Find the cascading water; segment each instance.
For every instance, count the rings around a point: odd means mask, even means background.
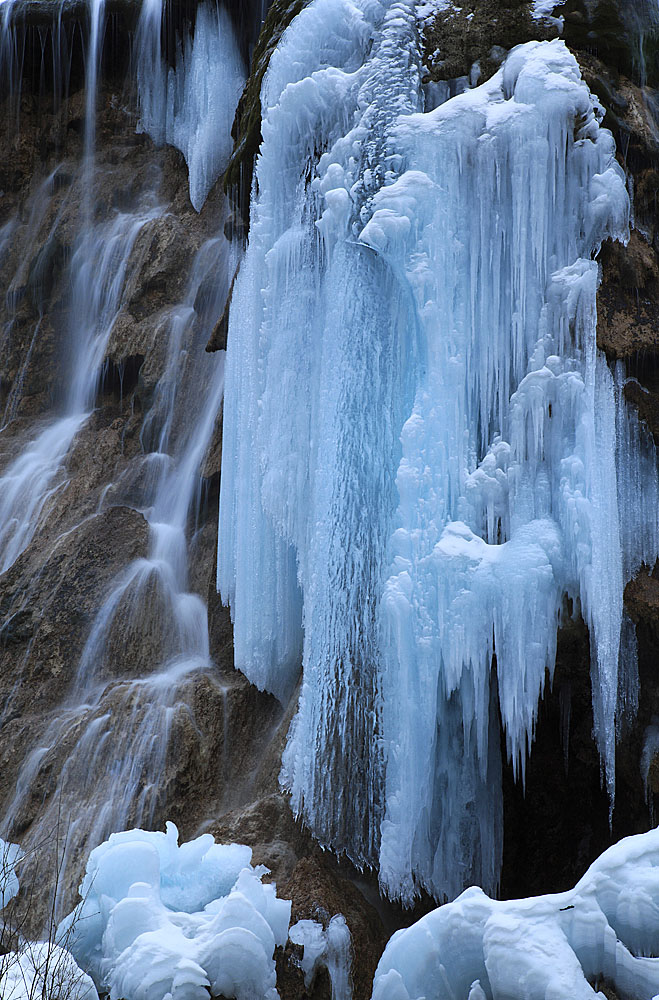
[[[99,59],[103,27],[103,0],[92,0],[90,7],[90,28],[85,84],[86,100],[83,174],[84,200],[80,232],[70,270],[73,289],[70,308],[71,324],[71,352],[74,362],[61,418],[50,424],[28,444],[17,460],[8,467],[0,478],[0,572],[8,569],[28,544],[37,528],[42,510],[57,481],[63,461],[78,430],[89,415],[94,399],[106,344],[116,312],[127,260],[139,230],[150,216],[136,217],[120,216],[107,227],[96,229],[91,225],[89,201],[93,191],[96,107]],[[33,213],[38,217],[43,212],[48,191],[53,181],[52,175],[43,186],[43,197],[36,199]],[[1,48],[3,55],[13,49],[6,41]],[[6,21],[4,39],[13,37]],[[13,73],[10,65],[9,76],[11,82]]]
[[[20,818],[41,769],[48,768],[62,743],[70,747],[58,781],[57,792],[31,829],[31,837],[41,841],[56,824],[58,814],[73,817],[67,832],[66,863],[116,830],[133,825],[151,826],[162,802],[164,774],[172,728],[179,716],[189,714],[187,693],[194,674],[211,669],[205,604],[187,589],[187,523],[199,484],[198,469],[209,445],[223,391],[223,357],[217,356],[210,361],[204,351],[208,331],[194,307],[203,279],[217,275],[210,300],[204,303],[206,315],[216,315],[228,291],[230,247],[222,237],[203,246],[192,272],[186,302],[171,315],[166,369],[160,382],[161,394],[159,448],[146,454],[143,461],[147,482],[144,511],[151,534],[149,557],[135,561],[122,572],[93,622],[68,698],[41,739],[41,745],[29,755],[19,777],[16,796],[5,814],[4,823],[10,829]],[[153,661],[138,665],[129,661],[122,649],[138,631]],[[150,648],[144,641],[149,634],[154,640]],[[86,786],[92,776],[93,792]]]
[[[221,235],[203,242],[192,261],[184,300],[158,318],[158,334],[165,346],[162,366],[142,424],[141,449],[114,483],[107,484],[91,517],[101,518],[128,497],[148,523],[149,553],[121,569],[93,618],[79,663],[62,700],[49,711],[47,725],[36,736],[19,773],[14,796],[4,809],[2,828],[24,831],[31,819],[34,788],[55,768],[55,788],[22,838],[24,845],[45,843],[61,816],[68,825],[61,892],[69,891],[67,867],[114,830],[161,820],[170,735],[195,725],[192,705],[200,674],[211,674],[206,607],[188,580],[188,549],[201,499],[200,468],[212,441],[223,392],[223,355],[208,355],[204,350],[213,325],[222,310],[237,263],[237,250]],[[76,177],[51,226],[54,233],[72,200],[78,199],[78,231],[64,277],[69,296],[65,312],[65,392],[58,418],[43,417],[43,426],[0,476],[0,536],[3,572],[13,565],[39,531],[52,522],[56,492],[67,490],[67,463],[84,427],[90,422],[105,368],[110,339],[125,315],[142,243],[168,219],[156,193],[161,178],[158,172],[141,177],[136,210],[98,212],[104,179],[95,154],[98,80],[104,30],[103,0],[92,0],[86,54],[85,121],[82,154]],[[192,200],[199,209],[230,151],[230,128],[243,77],[229,18],[222,8],[199,9],[195,36],[179,48],[179,62],[169,75],[148,54],[160,53],[160,9],[155,19],[146,4],[138,34],[137,77],[145,119],[145,92],[153,107],[160,102],[177,133],[154,136],[183,145],[189,163]],[[35,237],[48,215],[59,167],[34,201]],[[50,540],[54,554],[74,528]],[[206,89],[200,101],[198,84],[204,79]],[[11,718],[11,697],[2,714]],[[6,430],[14,428],[8,407]],[[221,681],[209,678],[221,696]],[[144,660],[133,661],[135,649]],[[213,75],[219,65],[227,72]]]
[[[379,869],[382,888],[409,903],[421,887],[437,897],[452,896],[472,880],[494,889],[500,874],[502,843],[500,716],[513,769],[521,777],[534,734],[539,700],[554,668],[557,630],[568,598],[590,628],[595,733],[610,798],[614,802],[616,721],[634,708],[634,628],[622,615],[622,587],[643,562],[653,565],[659,552],[656,451],[596,346],[597,253],[603,239],[628,236],[629,202],[611,138],[571,56],[561,41],[520,45],[490,82],[423,114],[414,3],[316,0],[296,18],[274,53],[261,95],[265,116],[249,247],[234,291],[228,341],[217,583],[234,619],[236,663],[254,683],[285,699],[295,682],[303,644],[303,674],[298,708],[283,761],[282,782],[320,841]]]

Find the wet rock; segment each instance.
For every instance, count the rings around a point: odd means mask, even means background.
[[[624,596],[625,606],[630,616],[637,624],[642,623],[655,632],[659,641],[659,578],[646,567],[643,567],[634,579],[627,584]]]
[[[212,831],[219,840],[244,842],[253,848],[253,864],[265,864],[270,870],[279,895],[292,901],[292,923],[304,919],[317,920],[326,927],[331,917],[339,913],[343,914],[350,930],[354,955],[353,966],[354,1000],[366,1000],[370,995],[374,971],[388,937],[379,914],[352,880],[350,866],[343,867],[329,852],[323,852],[306,831],[293,821],[287,801],[280,793],[273,792],[242,809],[226,815],[212,825]],[[328,981],[324,974],[319,976],[308,994],[304,989],[303,978],[295,962],[299,950],[290,945],[278,958],[278,987],[282,1000],[323,1000],[330,997]]]
[[[498,68],[506,51],[515,45],[529,40],[556,37],[557,29],[548,22],[540,22],[532,18],[529,0],[469,0],[469,2],[443,4],[422,26],[423,60],[428,72],[424,82],[449,81],[468,76],[474,67],[474,81],[483,82],[491,77]]]
[[[229,325],[229,317],[232,298],[235,285],[238,275],[238,271],[236,271],[231,284],[225,307],[221,316],[216,324],[206,347],[206,351],[213,352],[220,350],[226,350]]]
[[[657,45],[659,22],[652,0],[566,0],[565,4],[555,10],[564,20],[563,37],[570,48],[593,54],[612,71],[621,73],[639,83],[655,84],[657,80]]]
[[[643,234],[636,230],[631,233],[629,244],[608,243],[603,246],[600,256],[602,268],[602,282],[598,295],[598,343],[611,359],[626,359],[640,351],[659,352],[659,313],[656,308],[659,301],[659,258],[656,251]]]
[[[127,268],[131,274],[126,291],[127,308],[138,322],[146,316],[155,312],[166,302],[179,302],[183,296],[190,262],[199,245],[198,241],[192,239],[189,229],[173,215],[155,219],[142,228]]]
[[[0,640],[7,632],[12,648],[8,657],[3,656],[9,675],[16,675],[16,666],[20,663],[22,686],[12,697],[33,708],[41,702],[49,703],[62,696],[72,679],[71,672],[82,649],[88,627],[114,576],[125,563],[146,553],[147,527],[142,514],[125,507],[114,507],[100,514],[89,517],[76,528],[56,539],[49,549],[42,544],[46,539],[37,537],[15,564],[4,574],[0,610]],[[47,686],[34,682],[40,678]]]

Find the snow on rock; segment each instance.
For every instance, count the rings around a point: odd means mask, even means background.
[[[566,0],[532,0],[531,11],[532,16],[537,20],[547,20],[553,23],[561,30],[563,26],[563,19],[560,15],[560,10]]]
[[[2,956],[0,960],[0,995],[3,1000],[85,1000],[98,1000],[98,994],[91,978],[81,970],[68,951],[50,942],[29,942],[18,952]]]
[[[526,1000],[585,1000],[603,995],[596,992],[598,983],[605,979],[619,997],[652,998],[659,992],[659,829],[623,840],[606,851],[590,868],[574,889],[562,893],[509,901],[492,900],[476,887],[469,888],[452,903],[438,908],[407,929],[396,932],[390,940],[376,970],[372,1000],[511,1000],[522,997]]]
[[[73,956],[90,972],[100,990],[108,992],[113,1000],[159,1000],[168,995],[174,1000],[207,1000],[209,993],[244,1000],[277,1000],[274,948],[287,942],[291,903],[277,898],[275,885],[260,882],[267,869],[250,865],[251,849],[242,845],[218,845],[209,833],[179,846],[177,828],[169,822],[165,833],[136,830],[117,833],[91,853],[80,891],[82,901],[58,928],[58,939],[66,938]]]
[[[303,954],[299,964],[304,974],[305,989],[310,989],[317,971],[321,967],[327,968],[330,978],[332,993],[332,1000],[352,1000],[351,976],[352,952],[350,931],[343,915],[339,914],[332,917],[326,929],[317,921],[306,919],[299,921],[290,928],[289,937],[292,942],[303,947]]]

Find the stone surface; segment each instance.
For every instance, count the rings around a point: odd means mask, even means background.
[[[249,222],[249,201],[251,192],[254,161],[261,142],[261,108],[260,97],[261,85],[272,53],[286,28],[309,0],[273,0],[252,56],[249,78],[239,102],[232,131],[234,149],[223,178],[224,190],[232,197],[239,220],[237,224],[240,229]]]
[[[531,6],[528,0],[463,0],[459,2],[440,5],[437,14],[425,22],[422,31],[424,62],[428,72],[423,82],[450,81],[470,74],[481,83],[490,78],[500,65],[506,51],[516,44],[533,39],[555,37],[558,31],[548,22],[539,22],[531,17]]]

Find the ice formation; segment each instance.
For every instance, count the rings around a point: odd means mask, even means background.
[[[318,921],[307,919],[299,921],[290,928],[289,937],[293,943],[302,946],[303,952],[299,964],[304,974],[304,983],[307,990],[311,988],[318,969],[322,967],[327,968],[330,978],[332,993],[332,1000],[352,1000],[351,974],[352,960],[352,951],[350,931],[343,915],[337,914],[331,918],[326,929]]]
[[[233,295],[226,371],[218,585],[234,616],[236,664],[254,683],[285,700],[296,682],[301,652],[304,678],[281,774],[294,805],[322,841],[361,863],[377,863],[384,891],[409,902],[421,886],[437,897],[455,896],[470,880],[494,888],[501,862],[501,808],[498,710],[516,772],[522,779],[540,698],[554,667],[557,626],[567,607],[582,613],[591,634],[594,728],[613,802],[616,721],[634,703],[634,638],[622,609],[623,582],[659,553],[656,456],[653,444],[623,399],[621,372],[612,373],[596,346],[597,251],[603,239],[628,237],[629,202],[611,135],[599,126],[602,114],[562,41],[518,45],[492,80],[423,113],[415,5],[407,0],[315,0],[292,22],[272,60],[261,92],[264,116],[250,242]]]
[[[22,856],[20,846],[0,840],[0,909],[4,908],[19,892],[19,882],[16,871],[16,867]]]
[[[374,977],[373,1000],[498,1000],[523,996],[527,1000],[584,1000],[604,995],[596,992],[602,979],[621,997],[654,997],[659,991],[659,956],[659,928],[659,829],[623,840],[606,851],[589,869],[572,891],[512,901],[491,900],[477,887],[468,888],[457,900],[428,914],[410,928],[396,932],[387,945]]]
[[[142,8],[136,46],[138,91],[141,115],[140,128],[151,135],[157,144],[170,143],[182,152],[188,164],[190,199],[196,210],[200,211],[212,186],[226,164],[232,149],[231,128],[236,108],[245,80],[245,73],[229,15],[221,4],[203,3],[197,8],[194,35],[179,41],[175,67],[168,67],[161,53],[161,30],[164,0],[146,0]]]
[[[165,995],[174,1000],[208,1000],[209,993],[239,1000],[277,1000],[274,946],[286,944],[292,904],[276,897],[276,886],[260,882],[267,869],[251,866],[251,849],[242,845],[218,845],[209,833],[179,846],[177,828],[169,822],[165,833],[134,830],[115,834],[91,853],[80,889],[82,901],[58,928],[58,939],[66,937],[73,956],[90,972],[101,992],[109,992],[111,1000],[161,1000]]]

